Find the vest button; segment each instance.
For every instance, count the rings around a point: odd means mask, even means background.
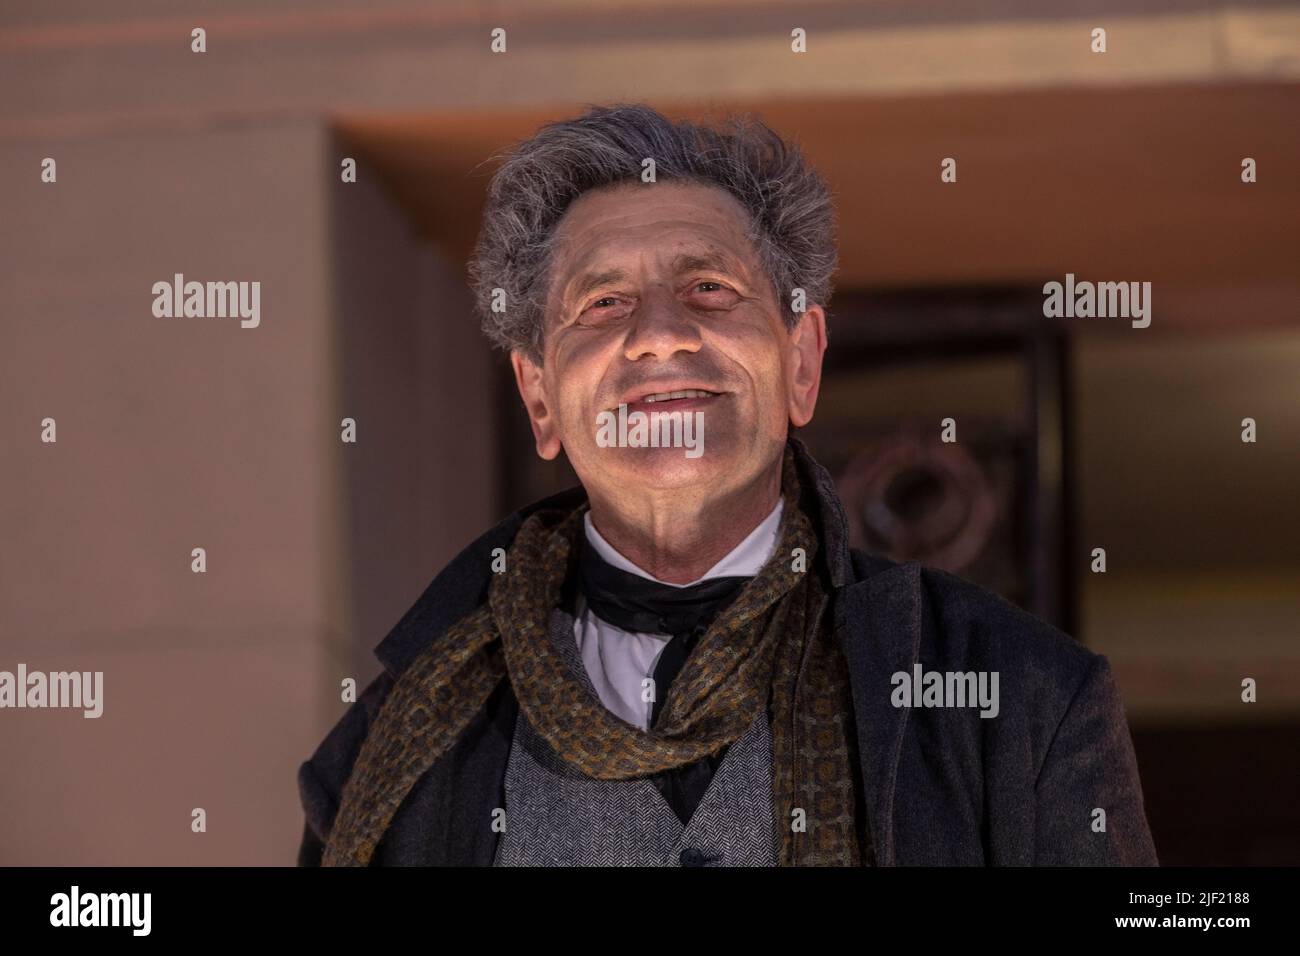
[[[679,858],[681,865],[685,867],[699,867],[704,865],[705,861],[705,856],[700,850],[693,848],[688,848],[681,851]]]

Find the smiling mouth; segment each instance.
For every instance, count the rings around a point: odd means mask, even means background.
[[[661,409],[666,409],[670,405],[680,408],[719,397],[724,393],[703,389],[691,388],[648,393],[638,398],[622,401],[620,405],[625,405],[630,411],[645,410],[651,405],[659,405]],[[608,411],[617,413],[619,405]]]
[[[650,393],[639,400],[645,404],[691,398],[704,398],[715,397],[718,393],[700,389],[685,389],[668,392]]]

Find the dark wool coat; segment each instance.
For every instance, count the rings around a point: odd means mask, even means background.
[[[953,575],[912,562],[897,563],[848,548],[846,519],[829,474],[792,438],[803,479],[817,490],[818,512],[810,515],[821,537],[832,586],[831,621],[849,665],[860,758],[859,776],[878,865],[1156,865],[1132,744],[1120,698],[1106,659],[1007,601]],[[576,507],[586,495],[578,487],[516,512],[469,546],[441,572],[375,651],[384,668],[299,769],[298,783],[306,820],[298,864],[318,865],[344,786],[371,723],[400,673],[425,646],[486,598],[493,548],[508,548],[524,517],[540,507]],[[505,680],[455,743],[423,776],[401,805],[371,865],[492,865],[497,838],[491,824],[493,809],[505,807],[504,777],[518,705]],[[982,718],[978,707],[895,707],[893,674],[911,673],[918,661],[927,672],[999,672],[999,714]]]

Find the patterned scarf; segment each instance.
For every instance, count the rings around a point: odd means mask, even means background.
[[[855,819],[854,736],[847,664],[823,620],[828,601],[814,561],[820,542],[800,502],[799,478],[789,447],[783,465],[784,508],[775,553],[710,626],[670,686],[662,714],[653,730],[641,730],[616,716],[587,691],[547,634],[549,616],[575,566],[584,510],[535,512],[522,524],[506,556],[506,571],[493,576],[487,602],[457,622],[420,654],[400,676],[371,727],[343,793],[322,861],[324,865],[368,865],[394,814],[416,782],[455,741],[503,679],[508,679],[524,717],[564,761],[597,780],[627,780],[694,763],[739,739],[761,708],[768,707],[772,730],[773,802],[781,865],[860,865],[859,822]]]

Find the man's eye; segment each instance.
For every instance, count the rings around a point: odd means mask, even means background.
[[[697,283],[696,288],[700,289],[705,286],[712,286],[717,287],[714,289],[706,289],[703,291],[720,291],[723,287],[721,283],[711,280],[705,280]]]
[[[623,301],[616,295],[600,296],[583,307],[576,317],[574,321],[586,325],[600,324],[614,319],[622,314]]]

